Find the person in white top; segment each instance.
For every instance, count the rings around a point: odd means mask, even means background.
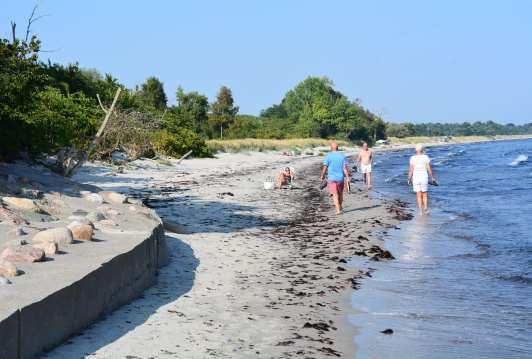
[[[424,213],[429,215],[428,202],[428,179],[429,175],[434,183],[436,180],[433,174],[430,163],[430,159],[424,152],[422,144],[417,144],[415,150],[416,154],[411,157],[408,178],[408,183],[413,185],[413,189],[416,193],[418,210],[420,214]]]

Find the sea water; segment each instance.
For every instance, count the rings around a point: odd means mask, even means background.
[[[354,339],[358,358],[532,358],[532,164],[529,159],[532,152],[532,140],[518,140],[430,148],[426,150],[441,186],[429,186],[430,216],[415,216],[412,221],[403,222],[399,231],[388,232],[385,245],[398,259],[383,263],[354,258],[352,265],[376,269],[372,277],[362,282],[362,288],[352,294],[354,313],[350,318],[358,333]],[[375,189],[387,197],[401,197],[415,210],[415,196],[407,183],[408,162],[413,150],[377,155],[374,169]],[[379,332],[388,327],[394,331],[390,336]]]

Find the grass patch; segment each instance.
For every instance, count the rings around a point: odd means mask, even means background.
[[[315,138],[305,138],[303,139],[285,139],[281,140],[273,139],[245,139],[223,140],[208,140],[207,144],[210,150],[217,152],[231,152],[252,151],[256,151],[260,152],[265,151],[290,150],[300,154],[302,149],[324,146],[328,146],[330,144],[330,140]],[[349,143],[345,141],[336,141],[341,146],[349,145]]]

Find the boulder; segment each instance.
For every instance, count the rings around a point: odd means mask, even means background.
[[[6,223],[20,225],[29,224],[29,223],[25,218],[18,214],[14,212],[0,206],[0,220]]]
[[[99,194],[104,200],[105,202],[110,203],[120,204],[127,203],[128,198],[124,195],[116,192],[110,191],[103,191],[99,192]]]
[[[58,250],[58,246],[57,243],[53,242],[44,242],[40,243],[34,243],[32,246],[39,249],[43,250],[46,256],[52,256],[56,254]]]
[[[97,222],[104,220],[105,220],[105,218],[104,214],[100,211],[90,211],[86,216],[87,219],[94,223]]]
[[[6,277],[13,277],[17,275],[18,275],[18,270],[16,266],[11,262],[6,260],[0,259],[0,275]]]
[[[90,241],[92,240],[93,232],[93,228],[92,226],[88,224],[84,224],[77,222],[72,222],[68,227],[71,231],[74,239],[76,240],[85,241]]]
[[[6,260],[12,262],[25,262],[30,263],[42,261],[45,257],[45,253],[43,249],[33,247],[33,246],[26,245],[24,246],[12,246],[4,249],[0,255],[0,259]]]
[[[99,194],[97,193],[93,193],[89,192],[82,195],[83,198],[88,201],[95,203],[101,204],[104,202],[104,198]]]
[[[2,202],[3,202],[9,206],[20,210],[35,212],[40,212],[40,209],[34,201],[30,199],[25,198],[13,197],[2,197]]]
[[[85,217],[77,216],[69,216],[68,219],[72,220],[72,222],[69,226],[74,224],[80,224],[89,225],[94,228],[94,223]]]
[[[42,231],[38,233],[33,237],[32,242],[36,243],[41,242],[52,242],[57,244],[60,246],[69,244],[73,243],[73,237],[72,233],[70,229],[65,227],[60,227],[58,228],[53,228]]]

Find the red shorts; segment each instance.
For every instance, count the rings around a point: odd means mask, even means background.
[[[335,194],[339,194],[343,193],[344,187],[344,181],[328,181],[328,188],[331,195]]]

